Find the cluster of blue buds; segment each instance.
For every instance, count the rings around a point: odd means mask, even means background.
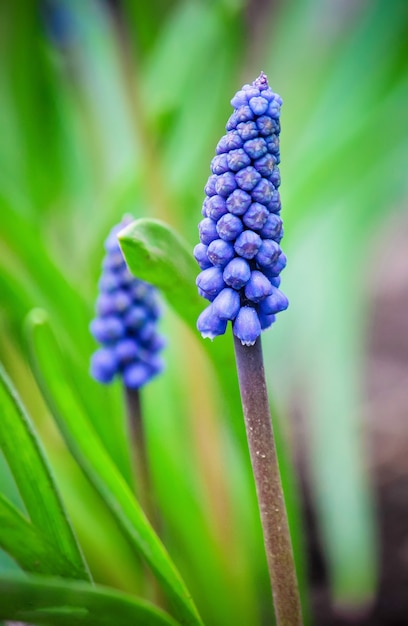
[[[122,376],[125,387],[138,389],[163,369],[163,363],[159,355],[164,345],[164,339],[157,333],[157,322],[161,313],[155,288],[148,284],[132,276],[123,257],[117,238],[118,232],[134,219],[128,215],[123,218],[121,223],[112,229],[105,243],[106,255],[103,262],[103,269],[99,285],[99,293],[96,305],[97,316],[91,323],[90,329],[93,336],[103,346],[93,354],[91,362],[91,375],[101,383],[110,383],[116,375]]]
[[[288,307],[288,299],[279,289],[280,281],[279,275],[286,264],[286,258],[279,245],[283,235],[283,228],[280,216],[281,205],[279,192],[280,176],[278,165],[280,161],[279,143],[281,98],[270,90],[266,76],[263,72],[251,85],[244,85],[231,101],[234,110],[226,125],[227,134],[222,137],[216,148],[216,154],[211,163],[211,174],[205,187],[205,198],[202,211],[204,218],[199,224],[200,243],[194,248],[194,256],[202,270],[196,281],[200,295],[212,302],[198,318],[197,327],[203,337],[213,338],[225,333],[228,321],[232,321],[234,335],[245,345],[253,345],[263,329],[269,328],[275,320],[275,315]]]

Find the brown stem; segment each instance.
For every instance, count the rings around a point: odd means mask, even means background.
[[[138,496],[141,506],[154,529],[159,533],[160,520],[153,497],[152,485],[149,461],[148,458],[146,441],[140,397],[139,391],[125,387],[125,397],[127,414],[128,430],[130,438],[130,444],[133,470],[136,481],[136,495]],[[147,594],[158,606],[165,607],[165,599],[157,580],[148,567],[146,567],[145,577]]]
[[[127,412],[132,462],[136,484],[137,494],[143,509],[150,521],[154,526],[155,519],[151,495],[152,491],[151,486],[151,480],[144,427],[141,408],[140,395],[138,390],[125,387],[125,396]]]
[[[277,626],[302,626],[301,607],[292,548],[282,487],[271,419],[264,370],[260,337],[253,346],[243,346],[240,340],[234,337],[235,354],[247,436],[257,494],[273,597]]]

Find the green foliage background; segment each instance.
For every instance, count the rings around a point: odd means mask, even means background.
[[[377,552],[375,523],[359,419],[362,368],[365,356],[367,305],[363,281],[369,259],[373,273],[379,260],[368,258],[371,243],[407,199],[408,6],[404,0],[371,0],[361,3],[307,0],[270,3],[221,0],[118,2],[67,0],[22,4],[5,0],[0,7],[0,357],[34,421],[94,580],[119,591],[153,599],[128,521],[137,525],[137,512],[130,504],[125,521],[116,514],[117,502],[125,502],[132,481],[120,385],[104,388],[89,379],[88,362],[95,345],[89,333],[106,232],[125,214],[164,220],[193,248],[210,161],[231,109],[229,101],[238,88],[265,70],[272,88],[283,96],[281,150],[282,195],[285,236],[282,244],[289,260],[282,284],[291,306],[263,340],[268,381],[275,405],[274,416],[280,443],[280,456],[303,595],[307,595],[302,523],[297,500],[297,480],[290,461],[291,424],[286,417],[294,397],[300,397],[307,428],[310,479],[333,597],[338,602],[364,602],[375,593]],[[157,501],[163,520],[160,536],[189,589],[206,625],[270,623],[272,609],[261,535],[239,404],[229,335],[207,346],[181,314],[195,295],[194,284],[175,302],[171,293],[162,326],[169,339],[166,372],[144,390],[143,399]],[[9,458],[0,465],[1,492],[33,521]],[[18,566],[3,552],[0,560],[1,570],[8,574]],[[32,373],[33,353],[42,386],[41,392]],[[14,464],[23,464],[23,451],[16,446]],[[159,245],[155,234],[147,233],[148,246]],[[55,413],[67,447],[56,428],[50,413]],[[84,606],[95,601],[82,595]],[[51,411],[44,401],[51,396]]]

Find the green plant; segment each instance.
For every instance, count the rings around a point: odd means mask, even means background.
[[[364,604],[375,596],[377,549],[371,493],[364,465],[364,442],[358,425],[367,312],[362,272],[369,244],[407,199],[407,181],[402,164],[407,155],[406,3],[377,1],[342,11],[339,3],[289,2],[265,8],[259,19],[249,19],[251,5],[234,0],[138,3],[125,0],[109,10],[108,3],[69,1],[20,5],[10,2],[1,4],[0,199],[0,357],[33,421],[49,460],[45,464],[8,382],[2,385],[1,415],[15,415],[11,421],[9,452],[1,467],[1,617],[41,623],[86,623],[85,611],[105,607],[101,620],[122,611],[123,621],[162,623],[198,619],[184,588],[189,589],[205,624],[259,624],[272,620],[269,585],[234,364],[231,335],[221,337],[209,348],[194,329],[202,306],[194,287],[197,268],[191,253],[197,240],[196,221],[214,145],[223,131],[231,93],[263,68],[284,99],[282,118],[282,199],[288,267],[285,271],[285,291],[292,306],[263,341],[267,383],[273,399],[273,419],[301,591],[305,597],[305,559],[287,416],[295,393],[307,423],[310,482],[334,602],[344,606]],[[159,542],[134,498],[131,460],[120,384],[104,389],[89,377],[89,359],[96,346],[89,332],[105,234],[128,211],[138,219],[122,242],[130,265],[143,280],[155,283],[170,304],[161,326],[169,341],[166,371],[143,392],[147,445],[157,506],[163,520]],[[162,602],[168,617],[145,603],[155,592],[146,582],[145,563],[155,570],[168,599]],[[54,477],[46,499],[22,493],[23,472],[36,476],[35,486],[50,484],[49,466]],[[58,32],[48,10],[59,10]],[[27,612],[24,599],[32,598],[35,614]],[[25,443],[19,451],[16,442],[25,433]],[[30,576],[20,577],[14,570],[23,568]],[[72,522],[67,524],[61,500]],[[91,574],[94,592],[85,580]],[[25,460],[30,450],[36,461]]]

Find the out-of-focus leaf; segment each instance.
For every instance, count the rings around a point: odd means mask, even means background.
[[[229,114],[229,100],[236,84],[236,74],[245,51],[242,15],[231,7],[227,9],[220,3],[193,3],[186,1],[176,4],[163,27],[154,47],[142,66],[143,79],[141,84],[146,113],[159,140],[156,161],[151,167],[161,170],[162,182],[171,192],[174,198],[173,211],[164,217],[175,225],[182,216],[187,233],[193,230],[200,207],[202,190],[209,163],[217,141],[224,131],[225,121]],[[168,71],[169,67],[177,68],[176,72]],[[197,206],[197,214],[190,209]],[[184,55],[187,48],[190,55]]]
[[[2,367],[0,365],[0,446],[6,458],[14,477],[28,514],[33,524],[46,536],[57,553],[56,561],[65,561],[65,577],[70,578],[89,579],[89,573],[76,540],[40,443],[33,429],[29,418]]]
[[[201,621],[190,595],[178,571],[145,516],[137,501],[110,458],[67,382],[63,364],[64,359],[49,326],[46,312],[35,309],[29,316],[27,324],[36,377],[69,448],[87,477],[97,490],[116,519],[123,532],[137,552],[143,556],[161,583],[177,617],[182,624],[199,626]]]
[[[203,308],[203,300],[199,296],[194,286],[197,273],[197,265],[188,247],[182,238],[173,230],[161,221],[147,218],[142,218],[130,224],[119,233],[119,242],[128,265],[135,276],[153,284],[161,290],[168,301],[178,314],[191,328],[195,328],[197,318]]]
[[[145,64],[145,77],[144,84],[146,101],[150,101],[149,114],[153,115],[158,112],[172,110],[182,105],[183,99],[189,100],[192,94],[190,88],[194,73],[194,68],[191,63],[191,58],[195,58],[200,65],[204,64],[206,56],[214,54],[213,47],[217,42],[221,25],[221,20],[217,19],[216,8],[209,3],[193,3],[185,1],[177,4],[162,28],[160,39],[156,39],[156,45]],[[176,72],[167,72],[168,66],[177,68]],[[201,72],[196,71],[196,80],[200,80]],[[187,48],[190,55],[185,54]]]
[[[69,352],[67,356],[72,366],[70,372],[71,383],[77,388],[85,407],[110,455],[124,476],[129,482],[130,470],[129,455],[127,449],[121,417],[117,418],[119,411],[114,412],[110,423],[102,418],[103,410],[110,401],[113,406],[112,394],[102,394],[99,386],[89,376],[89,355],[94,347],[94,341],[88,328],[90,316],[90,308],[83,294],[70,283],[51,255],[47,242],[42,240],[40,228],[33,218],[23,217],[25,211],[29,212],[28,205],[17,196],[8,197],[0,194],[0,210],[2,217],[0,256],[0,285],[5,290],[4,297],[9,296],[6,315],[13,310],[10,321],[13,325],[17,339],[21,341],[21,321],[31,308],[37,305],[46,307],[52,314],[58,329],[58,334]],[[82,350],[75,349],[77,345],[82,345]]]
[[[100,181],[101,185],[109,187],[117,178],[134,168],[138,161],[139,141],[131,119],[118,48],[114,28],[105,4],[97,2],[81,2],[64,0],[62,4],[69,20],[72,24],[72,35],[76,44],[69,49],[69,58],[75,71],[76,85],[85,106],[86,121],[91,133],[89,139],[93,141],[95,150],[93,156],[103,173]]]
[[[15,620],[51,626],[72,626],[76,625],[93,626],[177,626],[177,622],[164,612],[147,602],[105,587],[73,582],[56,578],[41,577],[32,575],[27,578],[15,575],[1,575],[0,580],[0,619]]]
[[[42,236],[42,232],[39,224],[33,216],[24,215],[32,210],[31,204],[22,200],[20,196],[13,195],[9,196],[0,192],[0,209],[2,217],[0,262],[16,274],[23,285],[27,283],[27,290],[31,297],[47,306],[56,314],[63,330],[74,327],[77,340],[84,346],[92,346],[92,341],[87,329],[87,323],[89,315],[85,299],[70,283],[68,279],[57,265],[55,259],[51,256],[47,241]],[[48,286],[53,285],[52,291]]]
[[[2,37],[0,58],[1,90],[6,95],[2,101],[2,112],[0,123],[1,134],[6,139],[0,148],[0,156],[1,170],[6,169],[9,178],[19,181],[19,186],[37,203],[37,212],[44,212],[51,206],[60,190],[63,173],[58,142],[58,132],[59,123],[54,104],[54,94],[53,75],[50,64],[42,44],[38,10],[38,6],[33,3],[23,13],[16,4],[3,3],[0,8],[1,22],[4,26]],[[39,124],[38,111],[41,111],[46,124]]]
[[[0,524],[1,528],[0,539],[0,547],[12,557],[24,571],[65,577],[69,574],[66,561],[52,543],[50,543],[48,537],[25,518],[18,509],[0,493]]]
[[[147,218],[142,218],[131,223],[118,234],[119,242],[129,267],[136,277],[154,285],[161,291],[171,306],[197,336],[196,322],[199,315],[205,307],[205,301],[198,295],[195,282],[199,269],[185,241],[176,232],[163,222]],[[242,414],[232,343],[229,333],[224,336],[218,337],[215,342],[203,341],[203,345],[216,368],[226,405],[241,443],[246,450],[246,437],[243,421],[236,418]]]

